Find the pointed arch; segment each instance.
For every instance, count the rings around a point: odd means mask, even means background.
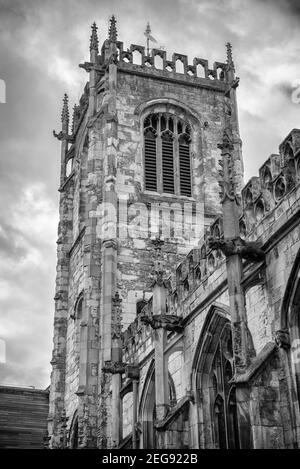
[[[74,319],[80,319],[82,318],[82,314],[84,295],[84,291],[82,290],[78,296],[75,302],[74,309],[74,315],[73,313]]]
[[[193,124],[199,123],[201,126],[201,118],[197,111],[192,108],[188,106],[183,102],[177,99],[171,98],[161,98],[157,98],[148,100],[140,104],[136,107],[135,112],[141,120],[147,112],[151,112],[154,109],[158,108],[159,106],[163,109],[171,110],[175,108],[185,116],[191,120]]]
[[[211,306],[207,314],[199,337],[194,356],[192,366],[192,378],[193,376],[193,371],[197,368],[197,364],[203,353],[202,353],[204,346],[207,342],[212,332],[216,330],[218,323],[223,323],[230,320],[230,314],[228,306],[220,303],[216,303]]]
[[[299,415],[300,409],[300,335],[300,249],[299,249],[294,262],[287,284],[281,306],[281,330],[276,333],[279,335],[279,340],[283,339],[281,346],[288,352],[288,359],[292,382],[292,398],[296,416]]]
[[[78,437],[78,426],[79,428],[78,421],[78,412],[79,411],[75,410],[72,420],[69,433],[69,447],[72,449],[78,449],[79,444]]]
[[[300,303],[300,248],[297,254],[290,274],[288,280],[282,302],[281,309],[281,329],[285,330],[294,327],[296,319],[295,315],[297,311],[297,307]],[[298,308],[298,312],[300,311]]]
[[[150,364],[146,376],[145,381],[141,395],[139,407],[139,420],[141,421],[142,425],[141,431],[142,433],[141,443],[143,448],[151,449],[155,447],[155,430],[154,426],[155,414],[155,363],[154,358]]]
[[[139,419],[142,425],[141,430],[142,435],[140,439],[142,449],[143,448],[151,449],[156,447],[156,431],[154,426],[156,418],[156,409],[155,386],[155,360],[152,359],[147,372],[142,392],[138,411]],[[170,402],[176,403],[176,388],[172,377],[170,373],[168,373],[169,397]]]
[[[209,309],[200,334],[192,365],[192,388],[195,392],[197,411],[199,448],[239,448],[235,399],[235,389],[231,382],[233,374],[233,356],[231,326],[228,306],[215,304]]]

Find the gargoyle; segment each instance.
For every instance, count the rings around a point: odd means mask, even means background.
[[[286,330],[279,330],[275,332],[275,342],[279,348],[284,348],[282,349],[287,350],[291,347],[289,332]]]
[[[117,374],[121,374],[125,373],[126,363],[120,362],[106,361],[104,366],[101,370],[105,373]]]
[[[79,64],[79,68],[81,68],[85,70],[86,72],[90,73],[94,68],[94,64],[91,62],[86,62]]]
[[[162,328],[168,331],[177,332],[182,332],[183,328],[182,323],[182,318],[175,315],[167,314],[169,315],[155,315],[149,316],[147,315],[141,316],[141,321],[145,324],[150,325],[154,330],[157,329]]]
[[[228,86],[225,91],[225,96],[228,97],[230,96],[230,90],[232,89],[236,89],[239,85],[240,78],[238,77],[236,77]]]
[[[230,240],[226,240],[219,238],[208,237],[208,247],[214,250],[219,249],[223,252],[226,257],[229,257],[237,254],[244,259],[249,260],[253,262],[259,262],[263,260],[265,255],[263,251],[257,242],[251,242],[245,241],[239,237]]]
[[[55,130],[53,130],[53,136],[59,140],[67,140],[67,141],[72,143],[74,140],[74,136],[72,135],[68,135],[61,131],[58,133],[55,132]]]

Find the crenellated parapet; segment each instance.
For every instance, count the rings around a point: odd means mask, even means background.
[[[153,48],[148,56],[145,50],[145,47],[140,45],[132,44],[125,51],[123,42],[117,40],[118,58],[118,65],[120,69],[138,72],[144,71],[148,74],[154,73],[159,76],[169,77],[186,78],[192,82],[196,80],[200,83],[206,80],[221,82],[226,81],[227,75],[227,64],[220,62],[214,62],[213,67],[209,68],[208,62],[206,59],[195,57],[190,64],[187,56],[180,53],[173,53],[171,60],[168,60],[166,51],[159,49]]]
[[[245,236],[249,232],[260,222],[278,206],[284,197],[299,183],[300,177],[300,166],[299,162],[300,156],[300,129],[293,129],[279,146],[279,154],[272,154],[261,167],[259,170],[259,176],[251,178],[242,191],[242,209],[243,213],[241,222]]]

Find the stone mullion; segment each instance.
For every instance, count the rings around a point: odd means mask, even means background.
[[[175,116],[174,121],[174,125],[175,133],[174,131],[173,150],[173,155],[174,175],[174,181],[175,195],[180,196],[180,174],[179,153],[179,143],[177,129],[177,125],[178,119],[177,121],[177,116]]]
[[[156,140],[156,158],[157,166],[156,170],[157,174],[157,192],[162,194],[163,190],[163,177],[162,156],[162,149],[161,128],[161,116],[159,113],[158,126],[158,130]]]

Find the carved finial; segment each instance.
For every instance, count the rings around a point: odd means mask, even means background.
[[[109,40],[112,42],[116,42],[117,40],[117,36],[116,19],[114,15],[113,14],[110,20],[109,33]]]
[[[112,299],[113,306],[112,315],[111,330],[112,338],[118,338],[121,336],[122,326],[122,315],[121,306],[122,300],[118,292],[116,292],[114,297]]]
[[[66,93],[64,94],[63,103],[61,118],[61,121],[64,122],[68,122],[69,120],[69,116],[68,101],[68,97]]]
[[[229,41],[226,45],[227,55],[227,64],[229,68],[232,68],[233,72],[235,69],[232,54],[232,46],[230,42]]]
[[[90,51],[94,50],[95,51],[98,53],[98,47],[99,43],[98,39],[97,30],[98,29],[95,22],[94,22],[91,28],[92,29],[92,33],[90,39]]]
[[[221,149],[222,160],[219,161],[221,168],[219,172],[221,179],[219,181],[219,185],[221,189],[220,195],[222,204],[228,197],[231,201],[235,199],[235,190],[233,178],[233,165],[232,152],[234,148],[230,129],[225,129],[223,135],[222,143],[217,145],[219,149]]]
[[[151,241],[153,245],[156,252],[159,253],[160,253],[162,249],[161,249],[164,244],[164,242],[161,238],[157,237],[155,239]]]
[[[233,148],[232,138],[230,134],[230,130],[226,129],[225,129],[223,133],[222,143],[218,144],[217,147],[222,150],[223,153],[232,151],[234,147]]]

